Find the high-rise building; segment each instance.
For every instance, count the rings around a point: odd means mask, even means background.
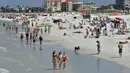
[[[44,7],[47,11],[51,12],[60,11],[72,11],[72,2],[75,2],[77,0],[44,0]]]
[[[130,0],[116,0],[116,8],[119,9],[123,9],[130,8]]]

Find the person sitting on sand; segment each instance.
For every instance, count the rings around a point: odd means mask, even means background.
[[[90,37],[89,35],[89,38],[94,38],[94,34],[92,30]]]

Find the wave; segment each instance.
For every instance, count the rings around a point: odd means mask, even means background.
[[[6,48],[4,47],[0,47],[0,51],[1,50],[4,52],[8,52]]]
[[[6,58],[5,56],[5,59],[15,62],[20,64],[21,68],[23,65],[22,61],[15,60],[10,58]]]
[[[0,73],[10,73],[8,70],[0,68]]]
[[[2,31],[0,34],[3,34]]]

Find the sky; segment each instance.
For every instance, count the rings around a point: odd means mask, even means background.
[[[13,5],[18,5],[22,6],[23,5],[36,6],[42,6],[42,5],[44,1],[45,0],[0,0],[0,6]],[[97,5],[101,5],[114,4],[115,2],[115,0],[76,0],[79,1],[91,2],[95,2]]]

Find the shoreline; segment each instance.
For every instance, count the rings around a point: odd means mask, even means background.
[[[117,35],[113,37],[112,38],[107,36],[107,37],[102,36],[98,39],[92,38],[94,39],[85,39],[83,38],[84,34],[84,33],[80,35],[72,35],[72,31],[67,30],[65,31],[59,30],[57,29],[57,25],[53,25],[55,26],[53,27],[50,34],[46,36],[46,35],[47,34],[43,35],[43,39],[48,39],[53,41],[61,45],[67,49],[68,50],[69,50],[73,51],[74,49],[74,47],[79,46],[82,48],[79,50],[79,54],[80,53],[88,55],[99,58],[105,59],[105,60],[119,64],[128,68],[130,68],[130,62],[129,64],[130,58],[129,60],[130,53],[129,55],[130,51],[128,45],[129,47],[129,44],[124,47],[125,49],[123,50],[123,54],[122,58],[117,57],[119,56],[118,53],[118,48],[116,42],[120,40],[126,40],[125,38],[130,35],[124,35],[126,36],[121,35],[119,36]],[[97,53],[96,45],[96,41],[99,40],[101,41],[101,53],[98,55],[94,54]],[[71,36],[63,36],[64,31],[65,32],[70,32],[71,34]],[[125,17],[125,15],[122,16]],[[2,19],[1,17],[0,21]],[[6,22],[6,19],[5,20]]]
[[[86,47],[82,47],[80,51],[79,49],[79,54],[82,53],[80,54],[85,54],[91,56],[103,59],[107,61],[111,62],[124,66],[128,68],[130,68],[130,64],[128,63],[130,61],[128,60],[127,60],[128,62],[123,62],[125,61],[125,60],[123,60],[127,58],[123,58],[123,55],[122,58],[114,57],[109,57],[112,55],[108,54],[106,53],[108,52],[101,52],[99,55],[95,54],[96,52],[96,47],[95,49],[95,53],[94,53],[92,49],[86,48],[88,49],[83,49]],[[66,40],[62,37],[55,37],[55,39],[53,35],[53,40],[60,40],[56,42],[61,45],[67,49],[67,50],[74,51],[74,46],[77,45],[71,42],[68,41],[70,40]],[[67,45],[68,44],[70,45]]]

